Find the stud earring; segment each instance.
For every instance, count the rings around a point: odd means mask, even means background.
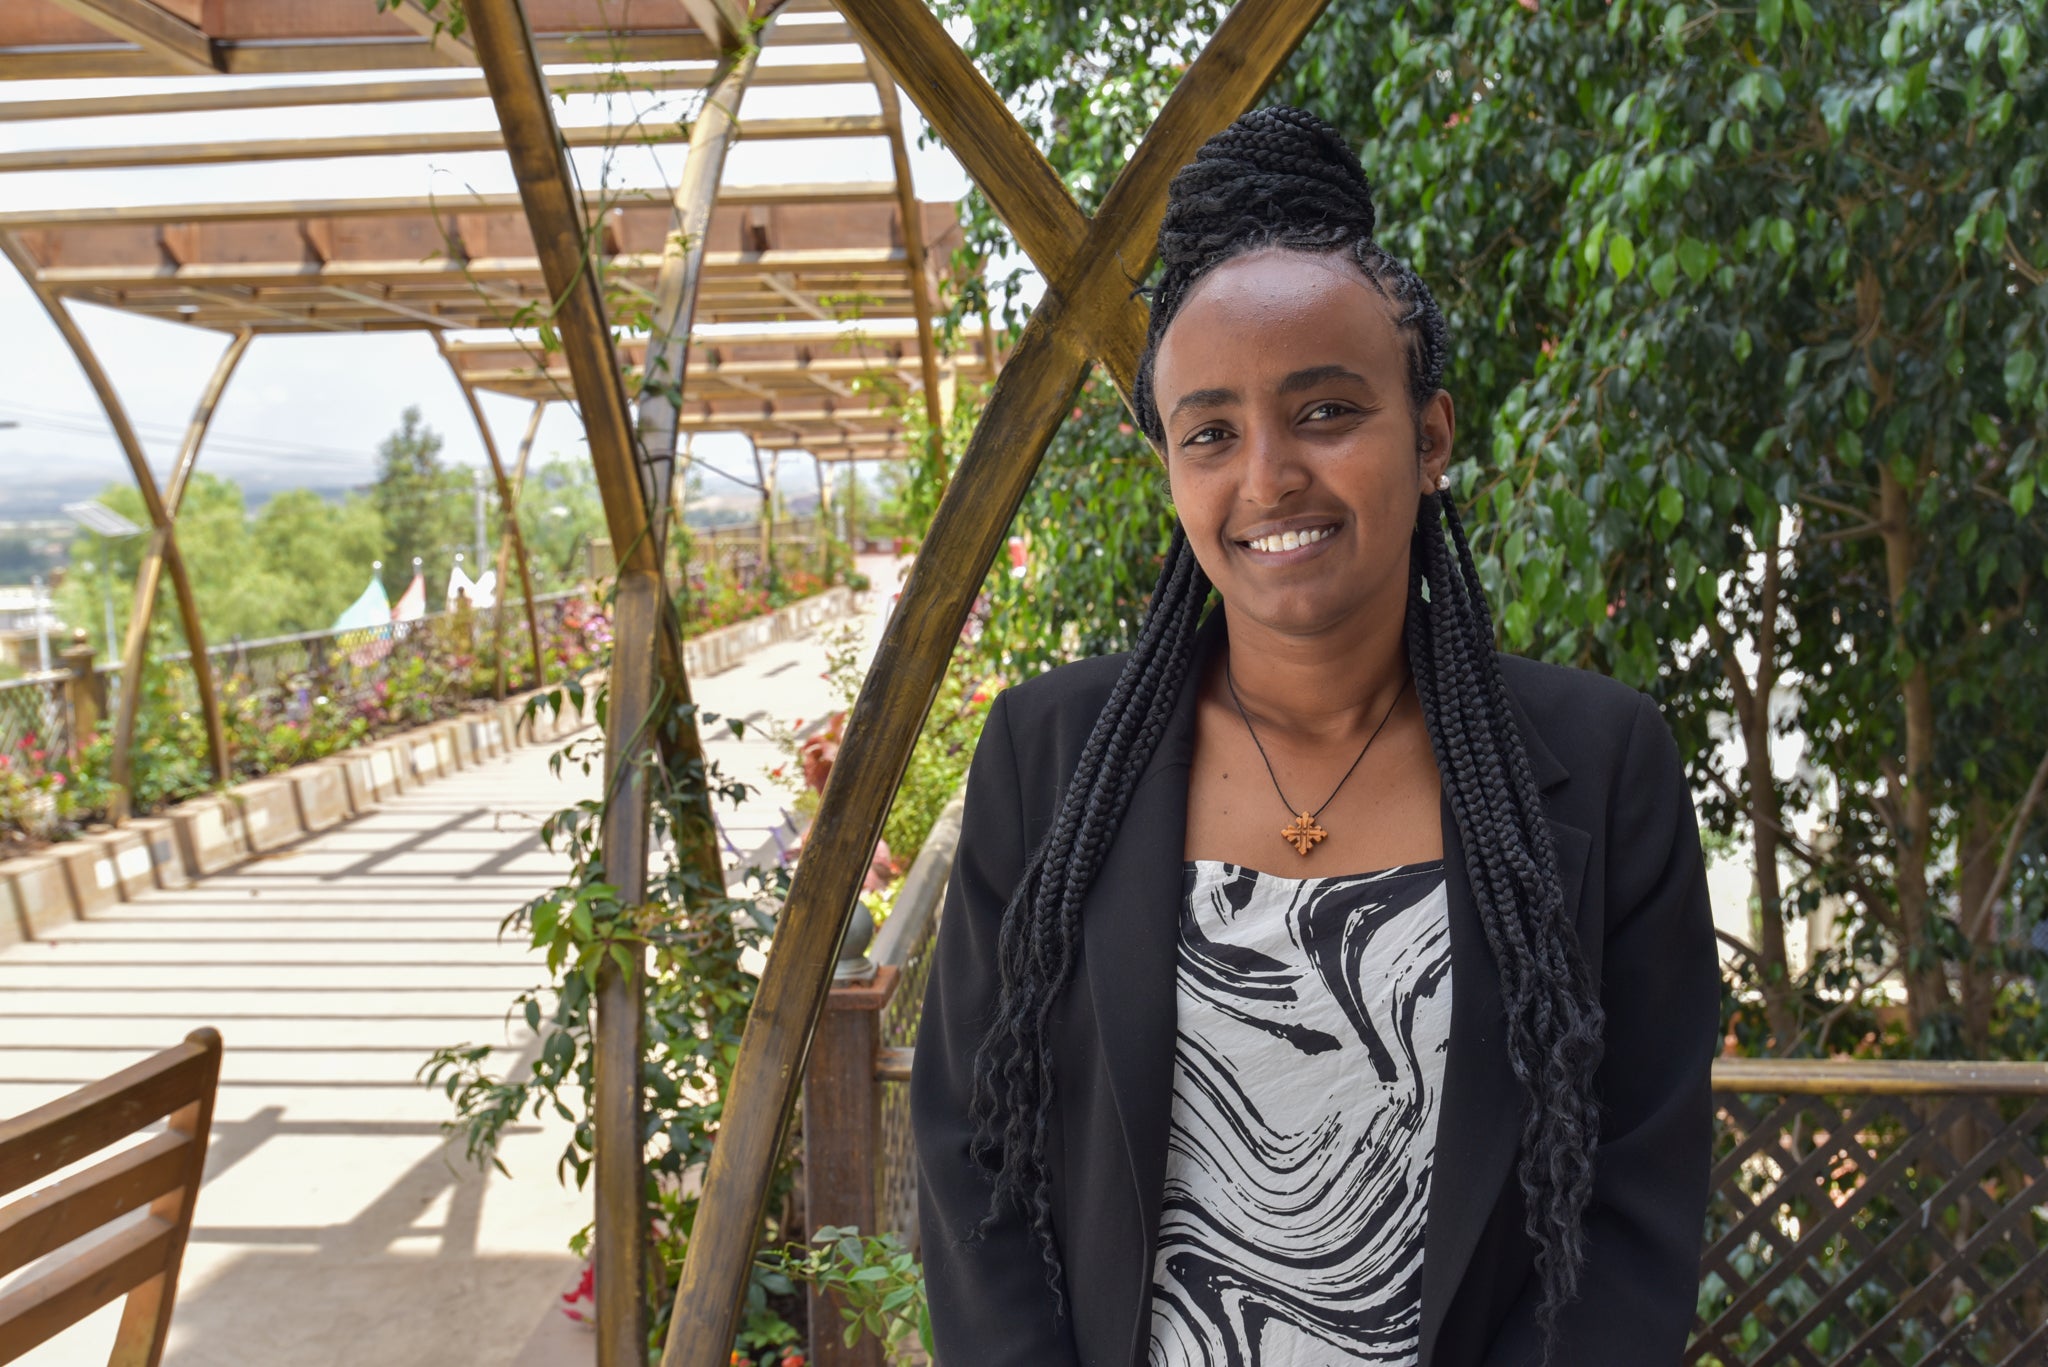
[[[1441,474],[1437,477],[1436,486],[1439,492],[1448,490],[1450,483],[1449,478],[1447,474]]]

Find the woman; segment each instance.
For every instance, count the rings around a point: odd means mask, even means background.
[[[1648,698],[1603,677],[1494,654],[1491,620],[1444,477],[1456,436],[1442,317],[1419,278],[1373,243],[1375,213],[1362,167],[1332,127],[1300,111],[1269,108],[1218,134],[1174,181],[1159,241],[1163,267],[1134,399],[1139,423],[1164,460],[1180,524],[1135,650],[1062,668],[1000,694],[976,755],[911,1083],[922,1178],[922,1246],[940,1361],[950,1367],[1165,1364],[1665,1367],[1678,1361],[1693,1310],[1711,1138],[1709,1075],[1719,1018],[1716,962],[1694,813],[1674,742]]]

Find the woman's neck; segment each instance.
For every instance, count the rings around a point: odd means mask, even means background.
[[[1339,739],[1376,727],[1409,679],[1403,611],[1372,614],[1373,622],[1307,635],[1292,635],[1240,617],[1228,616],[1227,678],[1215,682],[1235,689],[1236,699],[1263,727],[1304,739]]]

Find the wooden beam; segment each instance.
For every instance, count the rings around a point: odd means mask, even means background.
[[[518,211],[523,205],[516,194],[473,194],[442,197],[411,196],[365,199],[318,199],[279,201],[225,202],[10,211],[0,214],[0,231],[93,226],[226,223],[306,219],[460,215]],[[719,205],[795,205],[819,203],[894,203],[897,192],[893,181],[835,181],[720,187]],[[615,208],[669,202],[669,191],[653,187],[616,187],[605,191],[605,202]],[[586,218],[595,211],[585,207]]]
[[[681,0],[683,7],[695,23],[721,52],[730,55],[735,54],[752,40],[752,29],[745,5],[734,0]]]
[[[0,153],[0,173],[31,171],[76,171],[152,166],[236,164],[389,155],[438,155],[503,150],[500,130],[489,129],[340,135],[320,138],[218,140],[203,143],[44,148]],[[886,132],[882,119],[874,114],[750,120],[743,127],[749,140],[807,140],[881,136]],[[567,126],[561,131],[572,148],[655,146],[687,141],[689,131],[674,121],[635,124]]]
[[[1095,351],[1106,345],[1135,361],[1130,289],[1150,268],[1167,181],[1203,141],[1250,106],[1323,8],[1323,0],[1241,0],[1185,75],[1085,233],[1044,272],[1053,285],[1035,308],[940,506],[848,721],[842,748],[784,908],[743,1036],[677,1293],[661,1367],[721,1367],[729,1352],[776,1160],[847,918],[896,789],[981,581]],[[974,111],[961,134],[1014,149],[1031,145],[999,100],[978,100],[957,78],[973,64],[946,38],[941,52],[908,13],[938,26],[920,0],[842,0],[869,50],[882,53],[920,108],[962,99]],[[1038,178],[1023,208],[1049,239],[1080,215],[1060,185]],[[974,171],[958,136],[946,140]]]
[[[153,530],[138,568],[133,604],[122,649],[123,684],[116,714],[109,769],[115,790],[113,818],[117,826],[131,814],[133,791],[133,740],[139,712],[149,633],[167,554],[173,549],[173,530],[194,465],[221,397],[255,336],[250,330],[238,332],[222,354],[194,410],[162,498],[170,525]]]
[[[934,305],[923,230],[921,205],[916,192],[901,115],[901,97],[886,67],[869,52],[868,60],[888,137],[898,195],[898,210],[909,268],[913,312],[917,325],[923,396],[928,428],[926,447],[937,468],[942,485],[945,477],[944,416],[939,385],[938,356],[933,324]]]
[[[428,13],[417,0],[397,0],[386,10],[407,27],[427,40],[431,47],[452,65],[475,65],[475,49],[466,37],[454,31],[448,22],[450,17],[458,12],[451,3],[439,16]]]
[[[350,71],[387,72],[457,65],[422,38],[396,43],[384,38],[347,38],[253,42],[215,41],[214,50],[228,75],[271,75]],[[154,51],[110,46],[54,48],[0,47],[0,81],[34,79],[130,78],[192,74],[192,68]],[[714,60],[718,55],[700,32],[683,30],[629,34],[614,38],[601,34],[549,34],[535,42],[540,59],[549,66],[607,64],[613,61],[655,64]],[[822,33],[799,40],[814,43],[848,43],[851,38]]]
[[[204,31],[147,0],[48,0],[59,7],[83,19],[116,38],[136,45],[181,74],[219,75],[225,68],[216,46]]]
[[[93,291],[120,291],[136,297],[119,301],[125,307],[147,302],[148,291],[188,287],[213,289],[318,290],[403,315],[406,308],[366,291],[389,287],[447,287],[454,303],[466,296],[474,306],[477,282],[537,280],[541,273],[539,257],[505,258],[484,257],[467,260],[200,263],[148,267],[112,266],[48,267],[39,271],[38,280],[68,296]],[[851,277],[886,295],[901,288],[904,254],[891,248],[851,250],[705,254],[705,274],[716,281],[735,276],[751,282],[765,270]],[[649,274],[658,270],[662,258],[656,253],[631,253],[601,258],[614,279],[630,273]],[[447,325],[429,315],[414,320]],[[781,302],[779,291],[768,296]],[[249,305],[262,307],[253,296]]]
[[[287,86],[264,86],[30,100],[0,100],[0,123],[190,112],[399,103],[489,98],[484,78],[467,76]],[[700,89],[717,75],[715,64],[696,64],[550,75],[549,86],[555,95]],[[867,84],[869,77],[865,62],[785,64],[757,67],[753,87]]]
[[[555,121],[538,54],[518,0],[466,0],[470,29],[488,80],[572,377],[619,567],[613,601],[614,651],[608,686],[605,801],[600,834],[605,877],[625,906],[645,901],[651,800],[644,758],[660,738],[665,762],[682,772],[705,773],[678,623],[666,596],[661,553],[668,489],[650,489],[616,360],[588,235],[590,223]],[[597,1367],[645,1367],[648,1324],[643,1136],[640,1132],[645,954],[603,957],[594,988],[593,1099],[596,1228],[592,1247],[598,1302]],[[656,287],[656,322],[687,337],[705,237],[672,231]],[[676,205],[698,223],[708,216],[730,130],[700,116],[682,180],[691,198]],[[706,793],[698,829],[675,832],[679,852],[721,898],[725,879]],[[737,109],[753,59],[743,54],[715,86],[712,99],[727,112]],[[649,345],[658,351],[669,343],[659,331]]]
[[[216,785],[226,783],[231,775],[228,742],[196,601],[174,533],[173,518],[164,501],[138,437],[111,382],[92,347],[59,296],[35,280],[32,260],[14,236],[0,231],[0,250],[23,276],[74,357],[98,399],[120,445],[145,506],[153,536],[162,540],[161,557],[171,579],[189,652]],[[140,681],[132,677],[123,680],[129,689],[138,689]]]

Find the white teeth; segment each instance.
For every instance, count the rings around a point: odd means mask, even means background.
[[[1280,553],[1313,544],[1334,534],[1335,527],[1325,527],[1303,531],[1290,531],[1260,538],[1244,543],[1254,550],[1266,553]]]

